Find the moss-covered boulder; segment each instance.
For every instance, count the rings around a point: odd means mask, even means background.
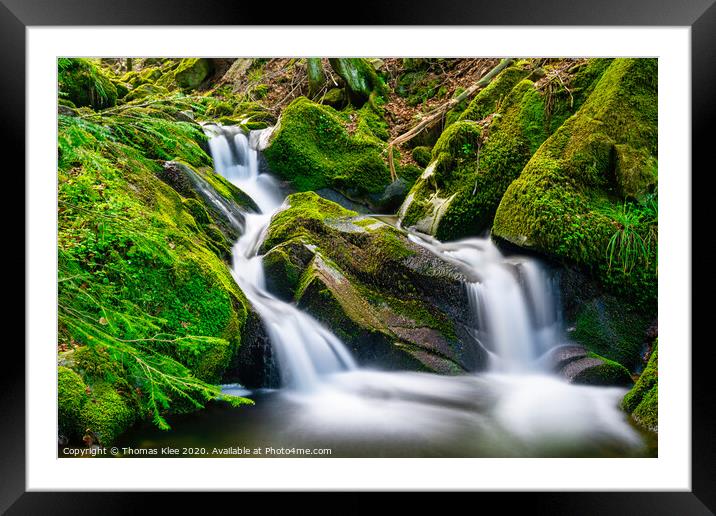
[[[145,99],[148,97],[153,97],[162,96],[168,94],[168,90],[166,88],[150,83],[146,83],[134,88],[124,95],[123,101],[128,102]]]
[[[378,130],[378,126],[371,127],[371,121],[365,121],[352,134],[349,130],[350,115],[313,102],[301,96],[282,111],[279,123],[272,135],[268,146],[263,152],[272,171],[291,182],[299,190],[316,190],[330,186],[352,199],[366,198],[368,194],[381,194],[390,182],[390,173],[384,157],[385,143],[374,135],[373,129]]]
[[[99,444],[105,445],[110,444],[135,421],[136,412],[120,394],[113,389],[111,385],[101,383],[94,386],[88,399],[83,407],[81,417],[87,428],[85,430],[92,438],[97,440]]]
[[[625,196],[639,196],[640,184],[648,190],[656,185],[657,127],[657,61],[653,59],[615,59],[605,71],[580,109],[571,117],[540,147],[502,197],[494,220],[493,235],[522,247],[532,249],[565,262],[575,263],[588,269],[616,291],[633,297],[642,305],[654,307],[656,298],[656,203],[638,203],[625,200]],[[621,180],[617,176],[619,159],[622,163]]]
[[[556,373],[571,383],[589,385],[614,386],[630,386],[633,382],[629,372],[624,366],[614,361],[591,352],[580,345],[569,344],[552,348],[540,358],[540,363],[544,368]]]
[[[634,386],[625,396],[622,402],[622,408],[631,415],[635,422],[644,428],[654,432],[658,432],[658,368],[657,343],[655,343],[654,348],[647,365]]]
[[[424,168],[428,166],[432,158],[431,148],[426,146],[416,146],[411,152],[412,158],[419,166]]]
[[[181,88],[189,90],[198,88],[213,71],[213,65],[210,59],[204,58],[184,58],[179,64],[174,73],[176,84]]]
[[[60,58],[58,62],[58,80],[59,98],[69,100],[77,107],[87,106],[97,110],[115,106],[118,94],[116,87],[108,73],[90,60],[86,59]]]
[[[59,430],[60,434],[72,439],[79,438],[84,430],[81,415],[82,408],[87,400],[87,392],[88,388],[85,384],[81,376],[74,371],[61,365],[57,370],[58,378],[58,410]]]
[[[82,117],[58,115],[58,346],[74,350],[71,360],[63,359],[63,367],[71,368],[91,391],[79,412],[64,398],[59,427],[91,431],[86,438],[107,445],[133,421],[149,419],[166,429],[165,415],[199,409],[206,401],[223,396],[216,384],[224,378],[240,349],[248,312],[248,302],[238,287],[225,263],[231,243],[224,235],[212,196],[239,205],[244,194],[202,172],[212,162],[202,147],[205,137],[197,123],[176,120],[177,111],[191,109],[194,104],[178,99],[170,105],[137,106],[127,103],[107,111],[84,111]],[[62,390],[82,400],[78,378],[61,369]],[[177,181],[161,181],[165,162],[173,160]],[[193,174],[204,179],[201,186],[212,195],[199,196]]]
[[[565,68],[570,61],[557,60],[557,64],[536,67],[535,62],[522,60],[503,70],[465,107],[457,106],[449,113],[450,117],[432,152],[432,156],[421,178],[417,180],[400,211],[403,225],[434,235],[443,240],[479,234],[490,228],[501,199],[511,182],[519,176],[524,166],[545,140],[566,118],[580,107],[611,61],[598,59]]]
[[[489,228],[502,195],[512,181],[518,176],[524,165],[546,137],[544,118],[544,100],[532,81],[525,79],[512,89],[489,124],[463,119],[449,126],[432,149],[432,160],[414,186],[401,209],[402,222],[405,227],[414,226],[421,231],[434,235],[443,240],[447,240],[480,233]]]
[[[322,104],[332,107],[335,109],[341,109],[345,106],[347,101],[345,91],[343,88],[330,88],[320,100]]]
[[[590,354],[586,357],[572,361],[565,365],[560,372],[569,382],[577,384],[607,386],[630,386],[633,382],[628,370],[620,364],[595,354]]]
[[[461,272],[420,246],[409,241],[404,234],[379,220],[352,212],[311,192],[288,196],[289,208],[274,216],[262,247],[268,286],[285,299],[292,299],[335,332],[349,347],[360,362],[384,368],[439,371],[445,374],[481,369],[487,363],[485,354],[469,334],[470,315]]]
[[[363,58],[330,58],[329,61],[331,66],[345,83],[351,103],[359,107],[369,99],[372,94],[383,95],[387,92],[387,88],[382,80],[377,73],[371,62]]]

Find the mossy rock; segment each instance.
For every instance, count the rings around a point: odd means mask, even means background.
[[[601,386],[631,386],[633,382],[628,370],[620,364],[595,354],[591,353],[586,357],[572,361],[565,365],[561,372],[571,383],[577,384]]]
[[[98,383],[92,386],[90,394],[82,409],[80,418],[86,426],[85,431],[92,432],[101,445],[110,445],[123,432],[129,428],[136,420],[136,411],[125,397],[121,396],[110,384]]]
[[[426,146],[417,146],[412,151],[412,156],[416,163],[423,168],[427,167],[431,160],[431,148]]]
[[[361,131],[351,135],[346,128],[348,121],[342,114],[328,107],[313,102],[301,96],[284,109],[278,126],[272,135],[269,145],[264,151],[264,155],[272,171],[284,178],[290,180],[295,188],[301,191],[331,187],[352,198],[359,198],[370,193],[381,193],[390,182],[390,173],[383,157],[385,144],[373,135]]]
[[[463,286],[464,278],[460,272],[422,247],[409,241],[404,234],[376,219],[359,215],[311,192],[288,196],[289,208],[276,214],[272,220],[260,252],[265,252],[267,286],[286,299],[293,299],[336,332],[349,346],[362,363],[394,368],[425,369],[451,374],[467,370],[476,370],[485,366],[486,357],[480,354],[467,332],[470,316]]]
[[[293,238],[270,249],[262,259],[264,268],[267,288],[279,297],[285,300],[292,300],[298,288],[301,276],[313,257],[313,251],[302,242],[301,238]]]
[[[186,58],[182,60],[174,73],[176,83],[181,88],[189,90],[198,88],[210,74],[213,70],[213,66],[210,60],[205,58]]]
[[[342,109],[346,104],[346,96],[344,88],[332,88],[327,91],[325,95],[320,99],[322,104],[333,107],[335,109]]]
[[[511,184],[502,198],[494,220],[493,235],[519,246],[530,248],[562,261],[586,267],[615,292],[630,296],[645,307],[656,305],[656,246],[638,256],[633,270],[622,271],[611,266],[608,250],[610,240],[621,229],[620,216],[624,202],[615,173],[617,149],[633,161],[623,169],[655,171],[657,144],[657,61],[653,59],[615,59],[601,76],[594,89],[577,113],[567,120],[534,154],[516,181]],[[652,231],[651,225],[636,226],[631,229],[644,235]]]
[[[84,431],[81,416],[82,407],[88,399],[87,390],[88,389],[81,376],[69,368],[60,366],[58,370],[58,412],[59,428],[60,434],[72,439],[78,439]]]
[[[657,343],[655,343],[654,348],[650,357],[647,365],[634,386],[625,396],[622,401],[622,407],[627,413],[631,414],[633,419],[642,427],[654,432],[658,432],[658,368]]]
[[[240,347],[249,305],[224,262],[230,243],[215,223],[205,223],[214,216],[206,199],[198,195],[189,180],[184,191],[180,182],[172,182],[176,189],[159,179],[166,159],[186,164],[219,197],[249,212],[245,194],[221,179],[203,173],[211,162],[200,144],[206,140],[197,123],[177,121],[177,113],[194,107],[196,103],[179,96],[167,104],[144,106],[126,104],[99,113],[83,107],[82,118],[58,115],[58,205],[72,207],[58,211],[58,274],[63,280],[58,284],[59,334],[62,343],[82,346],[74,352],[71,366],[91,389],[96,401],[87,401],[80,412],[80,428],[99,434],[101,443],[107,444],[130,422],[148,417],[161,422],[164,415],[178,411],[195,410],[219,394],[211,383],[220,381]],[[158,371],[150,379],[141,364],[149,363]],[[197,402],[183,403],[187,395]]]
[[[368,60],[361,58],[329,58],[330,65],[346,84],[348,95],[352,103],[357,106],[361,106],[370,98],[371,94],[375,93],[379,95],[383,95],[387,93],[387,88],[376,72],[373,66]]]
[[[501,72],[484,88],[480,91],[459,116],[459,120],[468,120],[479,121],[491,114],[499,111],[500,105],[516,85],[531,73],[531,69],[521,65],[513,65],[508,67]]]
[[[490,124],[486,129],[480,123],[466,119],[458,121],[446,128],[432,149],[432,161],[413,187],[400,211],[402,224],[436,236],[443,241],[479,234],[490,228],[494,216],[503,194],[514,179],[518,177],[524,165],[547,136],[545,129],[544,100],[532,81],[524,79],[512,88],[500,105],[500,111],[494,115]]]
[[[126,94],[123,99],[126,102],[144,99],[148,97],[156,97],[163,96],[168,94],[168,90],[164,87],[149,83],[145,83],[133,89]]]
[[[618,362],[631,370],[635,370],[640,360],[641,351],[644,345],[646,331],[650,323],[651,319],[641,311],[637,310],[621,299],[606,295],[584,303],[576,315],[570,338],[593,352]]]
[[[621,196],[625,198],[642,199],[646,195],[655,191],[657,184],[657,172],[658,166],[656,157],[649,154],[646,149],[637,149],[627,144],[619,144],[614,146],[615,154],[615,170],[617,185],[620,191]]]
[[[108,75],[98,66],[88,59],[80,59],[60,58],[58,62],[58,85],[60,97],[68,100],[78,107],[88,106],[96,110],[107,108],[115,105],[118,97],[117,88]]]

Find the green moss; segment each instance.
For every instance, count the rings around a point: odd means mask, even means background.
[[[412,151],[412,156],[414,160],[419,166],[423,167],[427,167],[430,162],[432,158],[431,154],[431,148],[424,146],[417,146]]]
[[[573,379],[574,383],[593,385],[603,385],[605,386],[618,385],[622,386],[631,385],[632,380],[628,370],[620,364],[593,353],[589,353],[588,357],[602,362],[602,364],[587,368]]]
[[[415,106],[435,97],[438,93],[440,86],[440,78],[423,70],[417,71],[409,71],[401,75],[398,79],[396,87],[396,93],[400,96],[406,99],[406,103],[411,106]]]
[[[200,86],[213,70],[212,64],[210,60],[205,58],[187,58],[182,59],[174,74],[177,85],[184,89],[195,89]]]
[[[123,101],[128,102],[145,99],[148,97],[153,96],[152,97],[165,95],[169,92],[166,88],[148,83],[147,84],[143,84],[131,90],[125,95]]]
[[[384,143],[360,130],[351,136],[346,129],[346,120],[332,108],[314,103],[303,97],[292,102],[282,113],[280,124],[264,154],[272,170],[279,175],[290,180],[298,190],[314,190],[326,187],[336,188],[350,196],[381,192],[390,182],[390,173],[383,157]]]
[[[298,287],[303,271],[302,263],[298,263],[291,248],[295,245],[302,246],[303,244],[298,240],[290,240],[274,247],[263,257],[263,264],[266,278],[271,278],[270,290],[284,299],[292,299]]]
[[[482,130],[481,126],[475,122],[467,121],[463,121],[452,125],[444,131],[432,149],[432,158],[437,159],[443,153],[447,155],[447,159],[441,162],[441,166],[448,168],[454,165],[456,162],[474,157],[481,140]]]
[[[489,115],[498,111],[505,98],[516,85],[530,74],[531,70],[526,67],[518,65],[512,65],[501,72],[490,83],[478,93],[459,117],[459,120],[469,120],[478,121],[483,119]]]
[[[656,157],[649,154],[645,148],[637,149],[628,144],[619,144],[614,146],[615,154],[615,173],[617,186],[622,197],[634,199],[643,199],[646,195],[655,191],[657,183],[657,173],[658,167]]]
[[[87,388],[81,376],[69,368],[60,366],[58,369],[58,407],[59,429],[61,434],[74,439],[78,438],[84,430],[81,420],[81,410],[88,397],[86,392]]]
[[[332,67],[345,83],[348,89],[352,103],[358,106],[362,105],[374,93],[379,95],[383,95],[387,93],[387,89],[381,78],[377,74],[373,66],[368,60],[361,58],[330,58],[329,61]]]
[[[549,82],[546,88],[546,115],[550,134],[557,130],[567,119],[579,109],[594,89],[600,78],[612,62],[612,58],[593,58],[568,70],[566,77],[561,72],[558,76],[550,76]],[[547,71],[551,68],[547,66]]]
[[[346,96],[344,88],[332,88],[326,92],[320,100],[322,104],[330,106],[336,109],[340,109],[345,106],[346,102]]]
[[[182,202],[186,208],[191,214],[194,218],[197,224],[203,225],[210,224],[212,220],[207,211],[203,203],[192,198],[182,200]]]
[[[645,333],[650,323],[649,318],[639,311],[631,307],[622,300],[610,297],[603,297],[592,301],[584,305],[577,314],[571,338],[593,352],[620,363],[633,371],[639,362]]]
[[[216,250],[226,252],[226,239],[218,231],[195,200],[185,199],[157,177],[163,168],[160,160],[178,159],[198,169],[212,163],[200,145],[205,139],[200,125],[176,121],[177,111],[202,108],[187,98],[176,96],[156,101],[151,107],[124,106],[83,117],[58,117],[58,302],[60,343],[84,346],[75,352],[75,367],[91,388],[104,383],[123,399],[120,404],[109,392],[99,396],[95,408],[86,403],[80,418],[82,424],[104,434],[103,442],[111,441],[124,423],[138,417],[151,417],[160,428],[167,428],[163,415],[174,411],[200,408],[205,401],[222,397],[219,387],[211,384],[218,381],[240,344],[248,304]],[[218,179],[219,195],[242,197]],[[108,428],[110,418],[116,418],[118,428]]]
[[[445,114],[445,127],[447,127],[460,119],[461,115],[467,108],[470,102],[470,98],[465,98],[457,104]],[[463,87],[457,87],[453,93],[452,98],[456,98],[466,91]],[[438,95],[440,97],[447,93],[445,86],[441,86]]]
[[[113,83],[117,91],[117,100],[122,99],[129,93],[132,88],[132,86],[119,80],[112,80]]]
[[[310,230],[321,226],[324,219],[358,215],[356,213],[346,209],[335,203],[322,198],[313,192],[303,192],[288,196],[287,201],[291,208],[279,212],[273,217],[268,231],[261,248],[267,250],[282,242],[310,234]]]
[[[135,412],[128,401],[113,389],[111,385],[100,383],[93,385],[89,398],[84,405],[81,412],[81,421],[86,424],[86,429],[95,434],[101,444],[106,445],[111,443],[135,421]]]
[[[214,103],[209,107],[208,107],[205,113],[205,117],[218,117],[230,115],[234,114],[235,107],[230,103],[225,101],[222,101]]]
[[[426,173],[426,177],[417,181],[411,192],[413,200],[403,216],[403,225],[410,226],[422,220],[432,220],[430,226],[420,229],[430,231],[443,241],[480,233],[489,228],[502,196],[509,185],[520,173],[524,165],[547,136],[544,130],[544,106],[542,97],[530,80],[523,80],[516,85],[502,101],[499,113],[494,117],[487,131],[483,132],[482,126],[476,122],[465,119],[454,123],[445,130],[431,152],[434,163],[433,173]],[[479,163],[477,152],[479,146]]]
[[[647,365],[634,386],[625,396],[622,402],[622,407],[626,412],[631,414],[635,421],[641,426],[652,431],[658,431],[658,366],[657,343],[655,343],[653,351]]]
[[[627,145],[639,151],[631,155],[643,156],[647,169],[655,165],[657,134],[656,59],[615,59],[602,76],[589,97],[578,112],[564,123],[544,144],[524,168],[518,180],[513,182],[503,197],[495,218],[493,234],[519,245],[533,248],[563,260],[585,266],[616,292],[630,296],[644,306],[656,306],[656,245],[651,250],[653,256],[645,258],[628,274],[609,267],[608,247],[610,239],[621,224],[615,218],[615,207],[621,205],[615,174],[616,145]],[[635,229],[644,232],[652,231],[649,226]]]
[[[105,72],[88,59],[81,59],[59,58],[58,63],[58,79],[59,97],[69,100],[77,107],[89,106],[96,110],[107,108],[115,105],[117,100],[117,89],[115,85]]]

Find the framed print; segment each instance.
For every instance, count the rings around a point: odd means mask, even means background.
[[[2,0],[3,51],[10,73],[3,82],[8,154],[25,148],[26,235],[26,334],[25,373],[3,378],[4,442],[2,508],[12,514],[72,511],[75,498],[91,511],[121,498],[127,510],[143,502],[128,493],[90,494],[86,491],[471,491],[529,491],[528,504],[550,503],[550,512],[708,514],[714,510],[713,398],[709,384],[707,346],[692,337],[692,223],[709,219],[692,196],[693,158],[705,157],[705,128],[713,114],[715,7],[706,2],[655,6],[605,5],[592,14],[563,6],[482,7],[457,2],[449,9],[385,6],[376,13],[362,8],[348,26],[317,18],[299,26],[290,11],[273,8],[271,26],[260,26],[268,9],[254,5],[241,15],[189,1],[181,11],[159,0],[135,12],[100,2],[87,5]]]

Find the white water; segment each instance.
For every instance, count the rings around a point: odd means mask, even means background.
[[[519,373],[540,370],[536,359],[549,349],[563,343],[559,311],[555,301],[558,292],[545,269],[535,260],[525,257],[505,257],[489,238],[471,238],[445,244],[425,235],[411,233],[409,238],[439,256],[456,264],[478,280],[465,284],[474,317],[474,324],[478,340],[490,353],[490,369],[495,371]]]
[[[283,382],[298,390],[308,391],[315,388],[321,375],[355,368],[355,363],[341,341],[314,319],[294,306],[277,298],[266,290],[262,261],[257,252],[271,218],[281,207],[283,201],[278,184],[269,174],[259,174],[256,144],[261,131],[254,131],[250,138],[236,129],[214,126],[206,126],[206,131],[210,134],[209,145],[215,164],[215,170],[253,198],[261,212],[245,214],[245,232],[234,246],[232,272],[236,281],[260,316],[277,356]]]
[[[374,443],[388,440],[397,446],[405,439],[428,439],[435,442],[475,439],[465,446],[465,453],[508,456],[571,453],[598,453],[590,450],[616,446],[624,453],[640,446],[640,439],[617,406],[625,389],[572,385],[538,368],[536,359],[551,347],[561,343],[562,336],[556,290],[540,264],[528,258],[505,258],[489,239],[476,238],[445,244],[415,233],[409,238],[466,270],[475,281],[465,285],[474,315],[475,336],[490,353],[490,372],[452,377],[424,373],[382,372],[358,368],[342,342],[313,318],[266,291],[263,267],[257,252],[271,218],[283,205],[283,195],[274,177],[259,173],[256,146],[262,132],[254,131],[248,136],[229,128],[205,126],[216,170],[252,197],[261,209],[261,214],[245,214],[245,232],[233,248],[233,276],[262,319],[276,354],[284,386],[283,400],[297,411],[281,406],[282,427],[290,429],[292,439],[359,437]]]

